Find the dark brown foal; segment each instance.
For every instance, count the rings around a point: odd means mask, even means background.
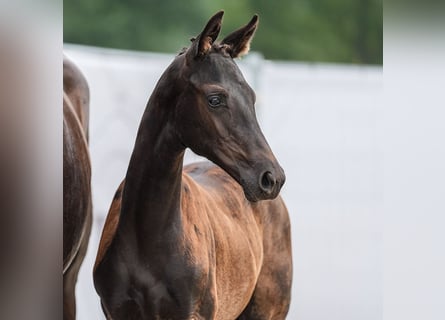
[[[65,58],[63,64],[63,182],[63,263],[63,290],[64,320],[70,320],[75,319],[75,286],[80,267],[86,253],[92,223],[91,190],[90,184],[91,174],[87,137],[88,131],[89,94],[87,82],[76,66]]]
[[[284,173],[269,147],[258,125],[255,114],[255,94],[246,82],[233,59],[246,53],[258,23],[257,15],[245,26],[234,32],[218,43],[216,39],[220,31],[223,12],[219,12],[211,18],[199,36],[194,39],[191,47],[179,54],[161,77],[152,95],[142,118],[126,176],[115,195],[104,228],[94,270],[95,286],[108,319],[214,319],[223,320],[246,319],[285,319],[289,307],[292,273],[290,226],[287,209],[278,194],[285,180]],[[196,163],[183,168],[183,158],[186,147],[214,162]]]

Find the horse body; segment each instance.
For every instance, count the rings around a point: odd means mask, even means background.
[[[225,38],[221,44],[213,44],[220,29],[222,12],[211,18],[201,34],[187,51],[179,55],[162,76],[149,101],[141,122],[126,177],[116,192],[104,228],[94,270],[94,280],[104,311],[109,319],[285,319],[289,305],[292,270],[289,217],[285,206],[278,193],[284,181],[284,175],[258,127],[253,110],[254,93],[245,81],[232,59],[245,51],[258,22],[256,17],[246,26]],[[183,168],[183,159],[186,146],[219,165],[208,163],[193,164]]]
[[[290,263],[290,224],[286,208],[281,197],[259,202],[250,202],[243,196],[243,191],[238,183],[219,167],[209,163],[199,163],[185,167],[183,190],[189,188],[190,192],[183,191],[182,203],[184,211],[193,216],[182,219],[190,225],[185,232],[190,238],[187,242],[194,244],[193,253],[212,252],[215,257],[214,263],[209,267],[215,273],[216,293],[216,310],[215,319],[236,319],[250,302],[251,307],[260,308],[259,313],[255,315],[251,310],[246,312],[247,319],[284,319],[288,306],[291,274]],[[208,222],[196,229],[196,213],[202,214]],[[213,242],[204,240],[199,237],[201,228],[210,232]],[[251,298],[255,291],[257,300]],[[202,247],[203,243],[208,244],[203,251]],[[279,276],[286,281],[280,283]]]
[[[64,175],[63,188],[64,195],[63,212],[63,286],[64,320],[75,319],[75,286],[79,269],[86,253],[92,223],[91,190],[90,184],[91,172],[87,140],[89,92],[87,82],[75,65],[64,58],[64,84],[63,107],[63,171]]]

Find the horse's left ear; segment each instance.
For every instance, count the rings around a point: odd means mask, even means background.
[[[248,53],[250,49],[250,43],[253,37],[255,32],[258,25],[258,15],[254,15],[250,22],[246,25],[239,29],[233,32],[227,36],[222,40],[221,44],[224,44],[228,46],[228,51],[232,58],[240,57]]]
[[[223,18],[224,11],[221,10],[211,17],[201,33],[197,37],[196,39],[192,39],[193,43],[190,49],[191,53],[193,54],[194,58],[198,58],[203,56],[207,54],[220,33],[222,21],[222,16]]]

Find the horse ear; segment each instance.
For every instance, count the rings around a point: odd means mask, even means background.
[[[258,25],[258,15],[254,15],[250,22],[246,25],[226,36],[221,43],[227,45],[228,49],[227,49],[232,58],[240,57],[248,53],[250,49],[250,43],[253,37],[255,32]]]
[[[192,39],[193,44],[191,48],[195,58],[203,56],[208,53],[212,45],[215,41],[220,33],[223,14],[225,12],[221,10],[214,15],[210,18],[202,32],[198,35],[196,39]]]

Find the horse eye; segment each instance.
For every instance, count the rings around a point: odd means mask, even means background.
[[[210,107],[215,108],[219,107],[222,103],[222,100],[220,96],[218,95],[212,95],[208,97],[208,103]]]

